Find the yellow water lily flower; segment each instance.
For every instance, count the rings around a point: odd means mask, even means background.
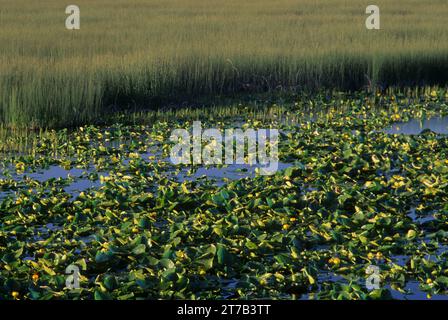
[[[417,232],[415,230],[411,229],[407,232],[406,236],[408,240],[409,239],[413,239],[417,236]]]
[[[404,186],[406,184],[402,181],[397,181],[393,183],[392,186],[393,189],[398,189]]]
[[[120,161],[118,157],[114,156],[113,156],[110,158],[112,163],[114,164],[119,162]]]
[[[25,164],[22,162],[18,162],[15,166],[15,167],[18,172],[22,172],[25,171]]]
[[[112,180],[112,178],[108,176],[104,177],[106,176],[100,176],[100,182],[102,183],[107,182]]]
[[[329,259],[329,263],[334,265],[336,266],[340,265],[341,262],[340,258],[336,257],[333,257]]]
[[[410,147],[409,143],[403,143],[402,146],[401,145],[403,151],[408,152],[409,152],[411,148]]]
[[[179,251],[176,251],[176,256],[180,259],[182,260],[187,258],[187,256],[185,252],[181,250],[177,250]]]

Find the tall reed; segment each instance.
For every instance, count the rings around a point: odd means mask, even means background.
[[[151,108],[165,101],[191,101],[199,96],[226,93],[264,91],[278,89],[297,90],[322,88],[356,89],[371,85],[425,85],[446,83],[448,79],[448,6],[445,0],[421,0],[375,1],[381,10],[381,31],[369,31],[364,27],[366,2],[355,0],[225,0],[76,0],[81,10],[81,31],[69,31],[65,29],[65,4],[55,0],[42,0],[36,3],[25,0],[0,0],[0,123],[18,126],[66,126],[92,121],[105,112],[132,107]]]

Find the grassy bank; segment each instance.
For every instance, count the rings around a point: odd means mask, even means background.
[[[446,25],[448,10],[445,0],[431,0],[423,3],[415,0],[390,2],[382,0],[375,3],[381,7],[381,31],[367,31],[364,25],[367,2],[351,0],[340,1],[284,0],[277,1],[253,0],[243,3],[239,1],[193,0],[110,1],[100,0],[92,1],[80,0],[76,3],[81,9],[81,30],[72,32],[65,29],[65,5],[55,0],[46,0],[31,4],[25,0],[9,1],[1,0],[0,24],[0,123],[33,126],[64,126],[91,121],[104,112],[126,107],[152,107],[167,101],[194,100],[197,96],[224,93],[266,91],[280,88],[289,90],[312,89],[322,86],[349,89],[360,88],[372,82],[385,86],[389,85],[440,84],[448,80],[448,29]]]

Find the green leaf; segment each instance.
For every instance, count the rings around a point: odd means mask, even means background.
[[[448,287],[448,277],[446,276],[440,276],[435,279],[435,280],[438,284],[442,284],[444,286]]]
[[[210,245],[203,249],[204,253],[196,259],[196,263],[203,267],[206,270],[210,270],[213,266],[213,262],[216,252],[216,246],[214,245]]]
[[[280,265],[285,266],[291,263],[292,263],[292,261],[290,257],[284,254],[281,254],[274,256],[274,258]]]
[[[233,257],[222,244],[218,244],[217,247],[217,254],[218,264],[225,265],[231,265],[233,261]]]
[[[108,276],[106,276],[104,280],[104,286],[110,291],[111,291],[118,287],[118,283],[115,277],[110,275]]]
[[[159,261],[159,265],[165,268],[170,269],[174,268],[175,266],[174,262],[170,259],[164,258]]]
[[[87,265],[85,259],[83,258],[84,259],[80,259],[76,261],[75,265],[79,265],[82,269],[83,270],[87,270]]]
[[[223,231],[221,227],[214,227],[213,230],[213,232],[217,234],[218,236],[222,236],[223,235]]]
[[[316,281],[312,275],[308,272],[309,271],[305,269],[307,268],[303,269],[303,271],[305,275],[308,279],[309,283],[312,285],[314,285]]]
[[[387,300],[392,299],[392,297],[390,291],[387,289],[378,289],[374,290],[369,293],[369,297],[376,300]]]
[[[256,244],[249,240],[247,240],[245,244],[246,247],[251,250],[255,250],[259,247]]]
[[[143,244],[139,244],[141,245],[137,245],[132,251],[133,254],[138,255],[145,253],[146,249],[146,246]]]
[[[142,229],[147,229],[151,226],[151,222],[149,218],[145,217],[141,219],[140,218],[139,225]]]
[[[109,261],[112,259],[113,255],[111,252],[104,252],[98,251],[95,257],[95,262],[99,264],[108,262]]]
[[[284,174],[285,177],[290,178],[295,176],[297,171],[297,168],[293,167],[287,167],[289,168],[285,169]]]
[[[16,261],[15,255],[12,253],[7,253],[3,255],[2,260],[5,264],[9,264],[15,261]]]
[[[96,290],[94,294],[94,299],[97,300],[112,300],[112,297],[107,293],[102,292],[98,290]]]
[[[47,265],[42,265],[42,269],[48,274],[51,276],[55,276],[56,274],[56,272],[52,269],[46,266]]]

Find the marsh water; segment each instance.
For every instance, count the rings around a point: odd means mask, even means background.
[[[388,134],[395,134],[416,135],[420,133],[425,130],[430,130],[438,134],[448,134],[448,116],[443,117],[435,117],[427,119],[412,119],[406,122],[401,122],[393,124],[391,127],[385,129],[384,132]]]
[[[176,176],[181,183],[184,180],[207,179],[213,180],[218,185],[223,185],[226,179],[233,180],[249,177],[250,178],[256,176],[256,169],[260,165],[238,164],[233,164],[224,166],[198,166],[196,171],[191,175],[186,174],[185,170]],[[94,168],[86,169],[74,169],[66,170],[58,166],[50,166],[49,168],[40,170],[41,171],[25,174],[28,178],[42,182],[51,179],[68,179],[73,178],[73,183],[66,187],[66,192],[74,195],[78,192],[91,188],[99,187],[101,182],[89,179],[88,175],[94,172]],[[395,134],[416,135],[421,133],[425,130],[430,130],[438,134],[448,134],[448,116],[443,117],[435,117],[427,119],[412,119],[406,122],[398,122],[389,127],[384,129],[383,132],[389,134]],[[279,172],[293,165],[289,163],[279,162],[278,167]],[[142,156],[147,159],[150,155],[161,156],[156,152],[152,151],[147,153],[143,153]],[[12,177],[20,180],[24,177],[13,173]],[[109,172],[95,172],[100,175],[107,176]],[[0,192],[0,199],[4,196],[4,192]],[[0,172],[0,178],[4,177],[3,172]],[[162,161],[169,161],[169,159],[165,159]],[[124,159],[124,164],[128,161]]]
[[[96,172],[93,166],[86,169],[78,169],[78,168],[67,170],[57,166],[51,166],[36,172],[27,173],[20,175],[16,174],[14,170],[10,170],[10,177],[18,180],[23,181],[24,177],[41,182],[47,181],[51,179],[60,179],[65,181],[64,190],[74,198],[81,192],[93,188],[99,188],[102,184],[99,179],[91,179],[89,176],[92,172],[102,176],[108,176],[109,172]],[[256,176],[256,165],[228,165],[219,167],[213,166],[199,166],[193,173],[187,174],[186,170],[181,170],[176,174],[175,178],[181,182],[185,180],[195,180],[199,181],[203,180],[207,180],[219,186],[225,185],[230,180],[234,180],[246,178],[252,178]],[[425,130],[430,130],[438,134],[448,134],[448,117],[435,117],[428,119],[411,119],[410,121],[397,123],[383,130],[384,133],[392,134],[418,135]],[[427,294],[419,288],[419,283],[410,281],[406,284],[405,291],[409,291],[409,293],[401,293],[391,289],[393,298],[398,299],[404,299],[423,300],[427,299]],[[420,224],[429,222],[435,219],[432,215],[424,216],[420,216],[415,213],[415,210],[410,210],[409,217]],[[322,274],[321,277],[326,281],[342,283],[349,283],[349,280],[341,277],[329,274]],[[50,224],[44,225],[40,231],[40,237],[47,236],[60,227]],[[394,259],[397,264],[407,264],[407,256],[395,256]],[[8,191],[9,192],[0,191],[0,203],[5,197],[14,196],[14,192]],[[228,297],[232,296],[234,283],[230,282],[225,289]],[[280,162],[278,165],[278,170],[284,170],[294,164]],[[440,295],[433,295],[431,299],[446,299],[446,296]],[[313,295],[308,294],[301,297],[303,299],[309,298]],[[358,284],[363,285],[363,279],[357,279]],[[4,173],[0,171],[0,178],[5,178]],[[391,288],[388,284],[384,288]]]

